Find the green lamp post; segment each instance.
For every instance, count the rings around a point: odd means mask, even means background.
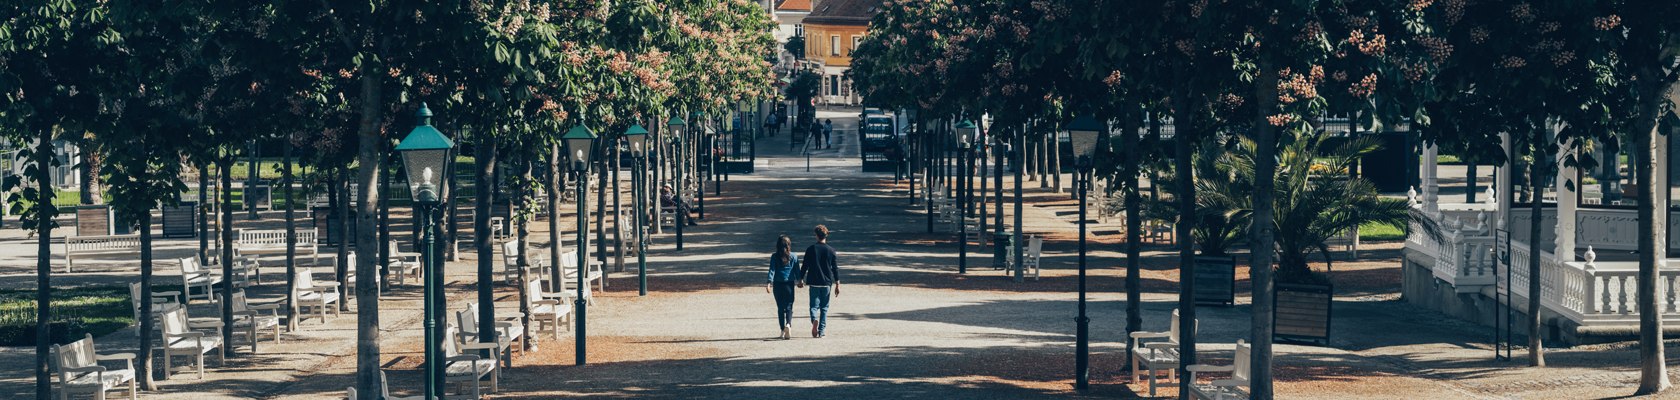
[[[634,225],[634,233],[637,245],[637,255],[639,296],[647,296],[647,284],[644,231],[644,219],[646,215],[645,192],[645,185],[643,181],[646,145],[648,131],[637,123],[628,128],[624,134],[630,146],[633,161],[632,172],[632,189],[635,200],[632,206],[635,212]]]
[[[428,399],[441,395],[441,386],[444,381],[442,348],[443,340],[452,340],[445,336],[442,325],[438,323],[446,306],[442,290],[444,272],[436,237],[440,234],[436,220],[441,216],[438,212],[448,186],[442,183],[452,172],[454,143],[428,123],[433,113],[422,103],[417,113],[418,124],[394,149],[401,155],[422,227],[424,282],[424,313],[426,375],[425,394]]]
[[[562,136],[577,180],[578,255],[577,266],[578,270],[577,293],[574,304],[577,321],[576,336],[576,363],[581,366],[586,364],[586,312],[587,304],[585,297],[588,262],[588,215],[587,211],[588,169],[597,136],[584,125],[580,124],[575,126]]]
[[[959,273],[966,273],[968,240],[967,239],[968,219],[971,197],[970,188],[972,184],[969,167],[972,163],[971,150],[971,139],[977,130],[977,126],[967,119],[958,123],[954,132],[958,136],[956,139],[960,153],[958,161],[959,176],[957,201],[959,202],[958,213],[959,239]]]

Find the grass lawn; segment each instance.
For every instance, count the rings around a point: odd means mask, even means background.
[[[1458,156],[1454,155],[1441,154],[1436,156],[1436,160],[1437,164],[1444,165],[1457,165],[1464,164]]]
[[[129,301],[128,289],[124,287],[92,287],[72,289],[59,289],[54,291],[51,305],[53,312],[51,343],[61,344],[80,339],[85,334],[91,334],[97,337],[125,328],[135,323]],[[32,290],[17,290],[13,291],[0,291],[0,346],[33,346],[36,342],[36,320],[37,306],[34,298],[37,293]],[[160,286],[159,290],[169,290]]]
[[[1359,232],[1360,241],[1395,241],[1404,240],[1406,236],[1405,232],[1401,229],[1386,225],[1378,224],[1365,224],[1360,227]]]

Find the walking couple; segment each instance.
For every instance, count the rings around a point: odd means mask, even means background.
[[[811,330],[812,337],[819,338],[825,336],[826,318],[831,296],[838,296],[840,285],[836,253],[826,242],[829,232],[825,226],[817,225],[814,230],[817,242],[807,248],[802,257],[795,257],[792,253],[792,241],[784,235],[778,238],[775,250],[771,257],[766,290],[774,295],[778,312],[778,323],[781,329],[781,338],[789,340],[795,291],[797,287],[809,286]]]

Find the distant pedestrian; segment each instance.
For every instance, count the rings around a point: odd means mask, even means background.
[[[784,235],[778,238],[775,251],[770,258],[769,271],[767,279],[766,291],[773,294],[777,308],[778,323],[781,330],[781,339],[790,339],[791,322],[793,317],[792,310],[795,299],[795,288],[797,280],[794,273],[798,269],[797,258],[791,255],[792,244],[790,238]]]
[[[823,122],[823,142],[826,149],[832,147],[832,142],[831,138],[833,130],[832,120],[826,119]]]
[[[800,277],[800,286],[809,285],[810,305],[810,316],[812,324],[812,336],[818,338],[824,337],[826,328],[826,315],[828,311],[831,296],[838,296],[840,284],[836,253],[826,242],[830,230],[823,225],[817,225],[814,230],[817,242],[806,249],[799,271],[796,275]]]

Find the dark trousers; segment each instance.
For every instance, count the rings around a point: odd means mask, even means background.
[[[793,305],[795,301],[795,282],[778,282],[772,285],[772,291],[774,295],[777,307],[778,321],[778,327],[786,327],[790,326],[793,315]]]

